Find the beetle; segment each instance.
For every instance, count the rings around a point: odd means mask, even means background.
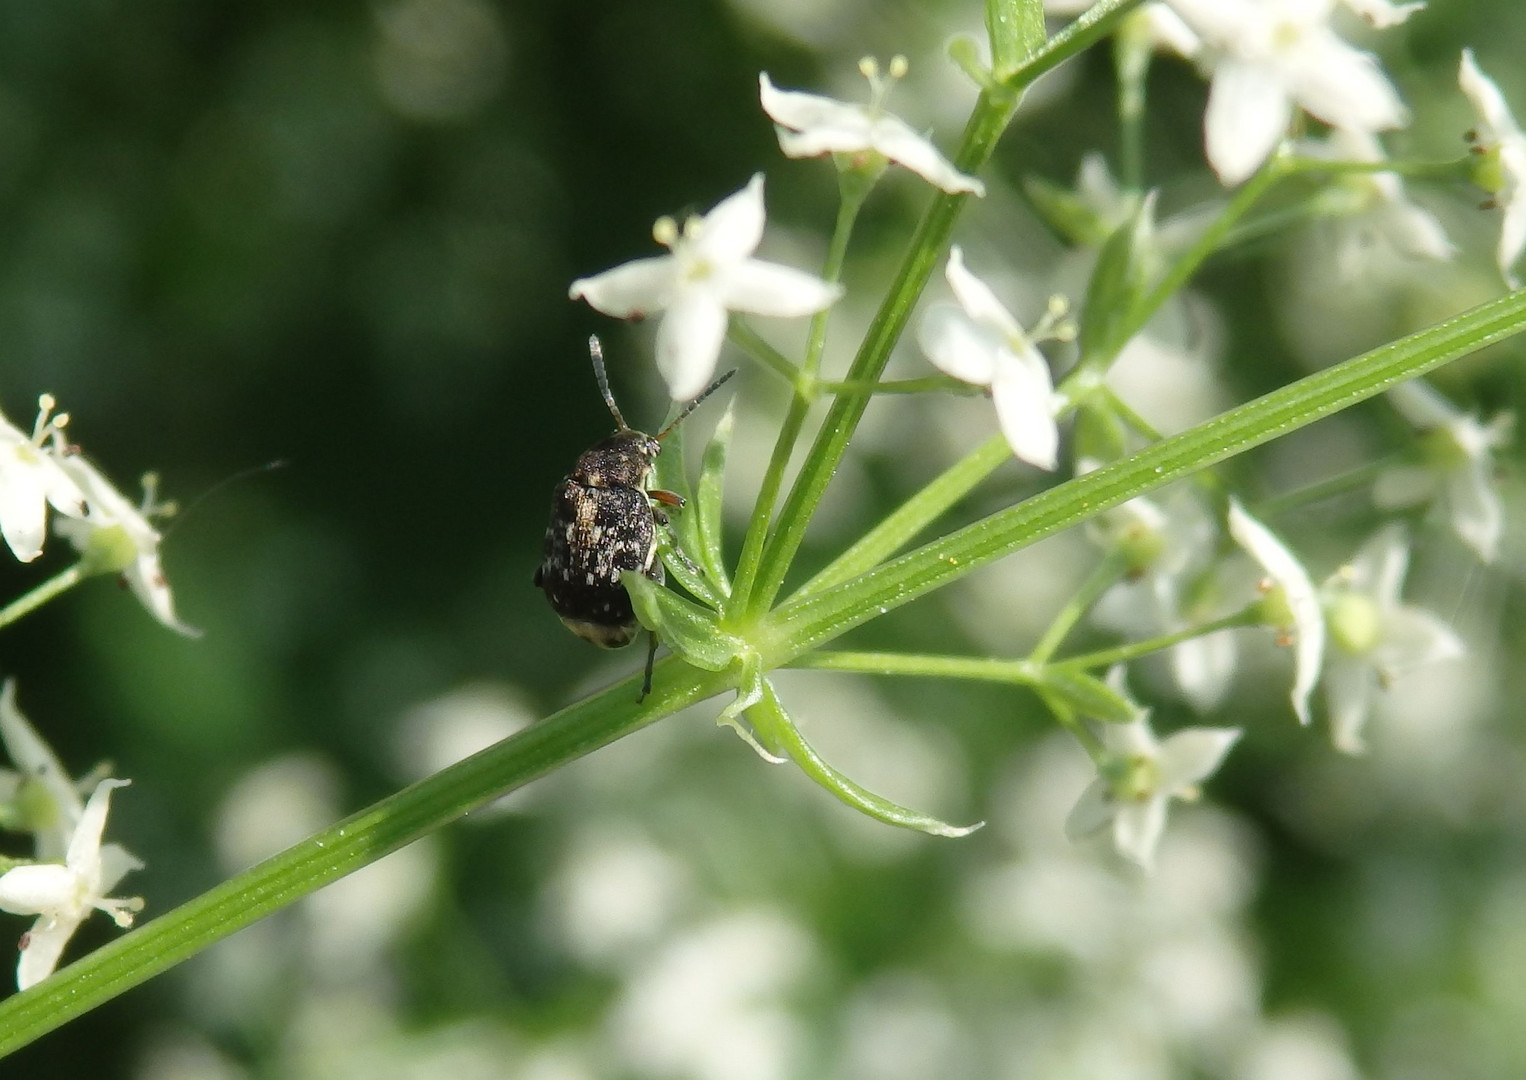
[[[545,534],[543,559],[533,575],[533,584],[542,590],[554,611],[574,634],[602,648],[621,648],[633,642],[639,626],[628,592],[620,581],[621,570],[637,570],[660,585],[666,578],[658,552],[657,527],[667,525],[667,516],[656,505],[679,508],[685,500],[674,492],[647,488],[665,437],[704,400],[736,372],[727,372],[684,407],[676,419],[655,436],[631,428],[622,416],[608,384],[601,345],[597,336],[589,337],[589,351],[601,394],[619,428],[583,453],[555,490],[551,517]],[[640,702],[650,693],[657,639],[651,630]]]

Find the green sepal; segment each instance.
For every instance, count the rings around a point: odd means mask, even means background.
[[[720,629],[716,613],[684,599],[636,570],[623,570],[620,583],[628,590],[638,620],[683,660],[703,670],[722,672],[742,653],[746,643]]]
[[[1152,192],[1142,200],[1129,220],[1118,226],[1102,247],[1089,284],[1079,323],[1078,342],[1083,363],[1094,370],[1105,370],[1126,342],[1120,337],[1134,322],[1134,312],[1144,296],[1150,280],[1155,257],[1153,212],[1155,199]]]
[[[692,515],[697,537],[693,550],[708,577],[725,597],[730,597],[731,586],[724,555],[723,530],[723,500],[725,471],[729,449],[735,425],[735,397],[733,397],[718,422],[703,455]]]
[[[1058,699],[1066,704],[1074,714],[1109,723],[1131,723],[1141,715],[1141,708],[1122,692],[1100,679],[1080,671],[1058,666],[1045,667],[1039,677],[1038,684],[1046,692],[1046,700]]]
[[[740,658],[742,670],[735,699],[725,707],[716,720],[717,726],[728,726],[765,761],[771,764],[782,764],[789,760],[765,746],[749,724],[743,720],[743,714],[763,700],[765,682],[761,660],[755,652],[747,651]]]
[[[940,836],[959,837],[967,835],[985,824],[980,822],[967,826],[954,826],[932,816],[900,805],[878,796],[852,781],[825,762],[805,740],[783,707],[772,684],[766,679],[760,679],[762,699],[748,710],[747,716],[760,741],[783,751],[807,776],[847,805],[881,822]]]
[[[970,34],[958,34],[948,41],[947,54],[954,63],[982,90],[999,90],[1000,85],[985,66],[979,42]]]
[[[985,0],[985,20],[991,48],[992,62],[992,73],[998,81],[1004,81],[1017,72],[1044,44],[1047,38],[1042,0]]]

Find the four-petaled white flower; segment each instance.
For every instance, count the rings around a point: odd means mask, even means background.
[[[1350,754],[1362,751],[1361,730],[1372,705],[1374,690],[1387,687],[1403,674],[1428,664],[1462,656],[1465,648],[1457,634],[1434,614],[1399,601],[1408,561],[1408,544],[1402,525],[1387,525],[1366,542],[1354,558],[1323,583],[1321,593],[1329,631],[1330,646],[1324,672],[1325,695],[1335,747]]]
[[[201,632],[177,620],[169,585],[162,571],[159,549],[161,535],[148,520],[150,515],[166,512],[155,502],[156,480],[151,474],[143,478],[145,497],[142,507],[132,505],[83,455],[71,454],[61,458],[65,470],[85,494],[90,509],[83,518],[60,520],[55,527],[101,572],[118,573],[146,608],[165,626],[192,637]]]
[[[96,779],[72,780],[62,763],[22,713],[16,703],[15,679],[7,679],[0,691],[0,740],[17,771],[0,769],[0,801],[9,807],[9,816],[17,829],[30,832],[34,838],[34,858],[44,861],[62,859],[83,812],[84,794],[93,789]]]
[[[93,909],[105,912],[121,927],[128,927],[143,904],[141,898],[115,898],[107,895],[127,873],[144,865],[117,845],[101,843],[112,789],[125,786],[128,781],[105,779],[96,786],[71,837],[63,863],[41,863],[16,866],[0,876],[0,909],[14,914],[37,915],[38,919],[23,939],[16,980],[21,991],[51,975],[68,940]]]
[[[1459,85],[1475,111],[1477,123],[1471,135],[1481,163],[1474,169],[1474,181],[1493,195],[1492,204],[1503,208],[1503,221],[1497,256],[1498,267],[1512,289],[1521,285],[1512,268],[1526,246],[1526,140],[1496,83],[1480,70],[1470,49],[1464,49],[1460,65]]]
[[[671,218],[658,219],[653,230],[654,238],[672,251],[669,255],[636,260],[571,284],[570,294],[606,314],[625,319],[641,318],[658,311],[666,311],[656,338],[657,363],[674,400],[689,400],[701,392],[713,377],[731,311],[779,317],[797,317],[823,310],[842,295],[841,287],[796,269],[752,258],[765,226],[762,174],[756,174],[745,188],[720,202],[706,216],[689,218],[680,230]]]
[[[871,153],[900,164],[946,192],[985,195],[983,182],[960,172],[935,149],[929,141],[896,116],[884,111],[884,101],[895,81],[906,73],[906,58],[898,56],[892,59],[887,76],[882,76],[873,58],[862,59],[858,68],[871,84],[871,101],[866,105],[849,104],[811,93],[776,89],[766,73],[759,73],[761,107],[776,124],[780,149],[791,158],[813,157],[829,153],[854,154]]]
[[[86,512],[85,496],[60,465],[58,446],[61,430],[67,422],[67,414],[51,415],[56,403],[50,394],[39,397],[39,414],[30,437],[0,415],[0,533],[19,561],[28,562],[40,556],[46,534],[46,512],[49,504],[61,513],[78,517]]]
[[[1407,122],[1407,111],[1373,56],[1342,41],[1329,24],[1336,0],[1169,0],[1173,8],[1206,43],[1202,58],[1213,71],[1204,123],[1207,158],[1224,184],[1233,186],[1245,180],[1268,158],[1287,131],[1295,105],[1333,127],[1368,132],[1397,128]],[[1374,11],[1380,6],[1370,2],[1361,6]]]
[[[1495,486],[1492,451],[1508,444],[1513,425],[1513,414],[1504,411],[1484,423],[1463,412],[1425,382],[1418,379],[1398,385],[1388,392],[1389,400],[1404,417],[1420,431],[1424,465],[1393,467],[1380,474],[1374,486],[1373,499],[1380,508],[1393,509],[1437,499],[1445,504],[1454,532],[1486,563],[1497,557],[1503,525],[1503,512]]]
[[[1050,471],[1057,466],[1058,434],[1055,415],[1062,402],[1055,393],[1048,364],[1035,343],[1047,336],[1065,336],[1069,331],[1056,326],[1064,308],[1052,303],[1050,311],[1032,334],[1025,332],[1015,318],[1003,307],[989,287],[965,268],[961,247],[953,246],[950,251],[945,275],[959,305],[933,304],[926,312],[919,326],[918,340],[925,354],[938,369],[961,381],[990,388],[1001,428],[1017,458]]]
[[[1293,709],[1301,724],[1310,724],[1309,698],[1320,677],[1325,641],[1325,624],[1319,596],[1303,565],[1265,526],[1245,512],[1236,500],[1231,499],[1227,519],[1230,536],[1261,568],[1267,576],[1261,608],[1263,621],[1279,631],[1279,642],[1294,646],[1294,681],[1291,693]]]
[[[1074,840],[1093,835],[1111,823],[1115,849],[1148,871],[1152,867],[1155,849],[1164,830],[1170,799],[1192,800],[1198,796],[1198,784],[1215,772],[1242,732],[1237,728],[1187,728],[1160,741],[1151,730],[1145,710],[1132,723],[1103,725],[1104,758],[1098,765],[1098,777],[1086,788],[1066,821],[1066,832]]]

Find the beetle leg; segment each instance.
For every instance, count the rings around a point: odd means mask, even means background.
[[[648,629],[648,648],[642,689],[636,703],[640,704],[651,692],[655,655],[658,643],[656,632]]]

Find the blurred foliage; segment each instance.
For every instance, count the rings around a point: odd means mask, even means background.
[[[182,616],[207,634],[183,641],[100,581],[8,630],[4,674],[18,677],[23,708],[78,772],[104,757],[135,784],[117,797],[111,832],[149,864],[127,883],[160,913],[236,869],[225,808],[257,768],[272,792],[247,827],[324,822],[424,773],[450,732],[506,731],[641,663],[635,652],[605,656],[564,633],[530,584],[553,482],[608,425],[582,350],[588,332],[604,334],[619,398],[638,425],[664,408],[645,330],[624,331],[565,299],[570,280],[651,251],[656,216],[705,208],[765,170],[774,249],[804,266],[819,255],[834,207],[827,165],[784,162],[756,102],[756,75],[849,96],[859,55],[906,51],[914,66],[894,105],[950,146],[973,93],[939,56],[949,33],[980,30],[979,5],[651,1],[600,5],[403,0],[364,4],[11,1],[0,11],[0,405],[20,424],[45,390],[72,413],[71,436],[120,483],[153,468],[186,507],[163,550]],[[473,1076],[910,1076],[923,1060],[941,1076],[1222,1076],[1234,1025],[1170,1037],[1159,1067],[1143,1043],[1081,1058],[1024,1058],[1045,1028],[1095,1047],[1130,1031],[1129,1010],[1077,975],[1102,947],[1088,932],[1175,942],[1159,892],[1213,894],[1179,903],[1248,974],[1201,983],[1212,966],[1148,969],[1164,988],[1207,986],[1200,1024],[1219,1024],[1215,1004],[1286,1020],[1311,1045],[1348,1044],[1365,1076],[1502,1077],[1526,1069],[1521,775],[1520,485],[1509,475],[1506,557],[1482,570],[1430,532],[1417,559],[1431,605],[1460,622],[1476,653],[1460,680],[1417,691],[1398,735],[1376,730],[1371,758],[1342,759],[1286,716],[1276,657],[1241,685],[1224,720],[1249,732],[1209,794],[1229,811],[1184,810],[1154,887],[1118,874],[1071,929],[1055,923],[1077,892],[1042,884],[1103,874],[1106,859],[1069,853],[1058,823],[1080,783],[1033,698],[1013,690],[803,674],[788,684],[823,751],[910,804],[993,827],[962,842],[904,836],[856,818],[791,773],[766,769],[703,710],[667,721],[517,796],[512,810],[437,835],[390,875],[358,876],[348,899],[267,922],[55,1033],[6,1063],[6,1076],[442,1076],[453,1061]],[[1491,222],[1472,214],[1473,192],[1428,192],[1467,255],[1455,265],[1331,290],[1315,228],[1214,261],[1201,289],[1224,319],[1222,379],[1237,400],[1439,318],[1493,292]],[[1027,175],[1068,186],[1085,151],[1113,149],[1113,87],[1107,50],[1096,50],[1037,87],[993,163],[993,198],[969,210],[963,231],[1004,259],[1033,298],[1057,288],[1066,255],[1015,195]],[[1454,84],[1457,50],[1470,43],[1519,107],[1526,102],[1512,47],[1526,40],[1526,7],[1496,0],[1436,8],[1383,38],[1383,57],[1418,118],[1394,143],[1424,157],[1453,156],[1467,118]],[[804,564],[818,563],[992,427],[977,403],[937,399],[877,404]],[[1088,557],[1080,544],[1035,551],[853,638],[862,647],[1025,649]],[[1201,158],[1202,83],[1185,64],[1161,60],[1152,79],[1147,168],[1167,214],[1218,194]],[[1371,451],[1392,415],[1372,406],[1232,467],[1235,482],[1262,494]],[[926,192],[899,174],[877,190],[850,257],[844,324],[866,310]],[[735,1071],[662,1058],[648,1043],[684,1044],[634,1004],[669,993],[712,1029]],[[1315,508],[1292,525],[1319,577],[1357,545],[1371,519],[1351,501]],[[1493,411],[1521,400],[1518,349],[1499,349],[1439,377],[1453,397]],[[735,1031],[676,988],[749,976],[731,991],[754,1010]],[[1012,466],[959,509],[962,518],[1011,502],[1040,481]],[[37,567],[0,563],[0,593],[16,594],[67,556],[55,549]],[[698,979],[675,927],[696,927],[724,975]],[[768,415],[746,416],[734,459],[766,456]],[[1056,924],[1000,924],[990,912],[1025,896]],[[1192,836],[1223,857],[1218,872],[1193,859]],[[1155,716],[1168,729],[1189,713],[1165,700]],[[760,372],[746,371],[747,397],[767,398]],[[76,949],[115,933],[98,919]]]

